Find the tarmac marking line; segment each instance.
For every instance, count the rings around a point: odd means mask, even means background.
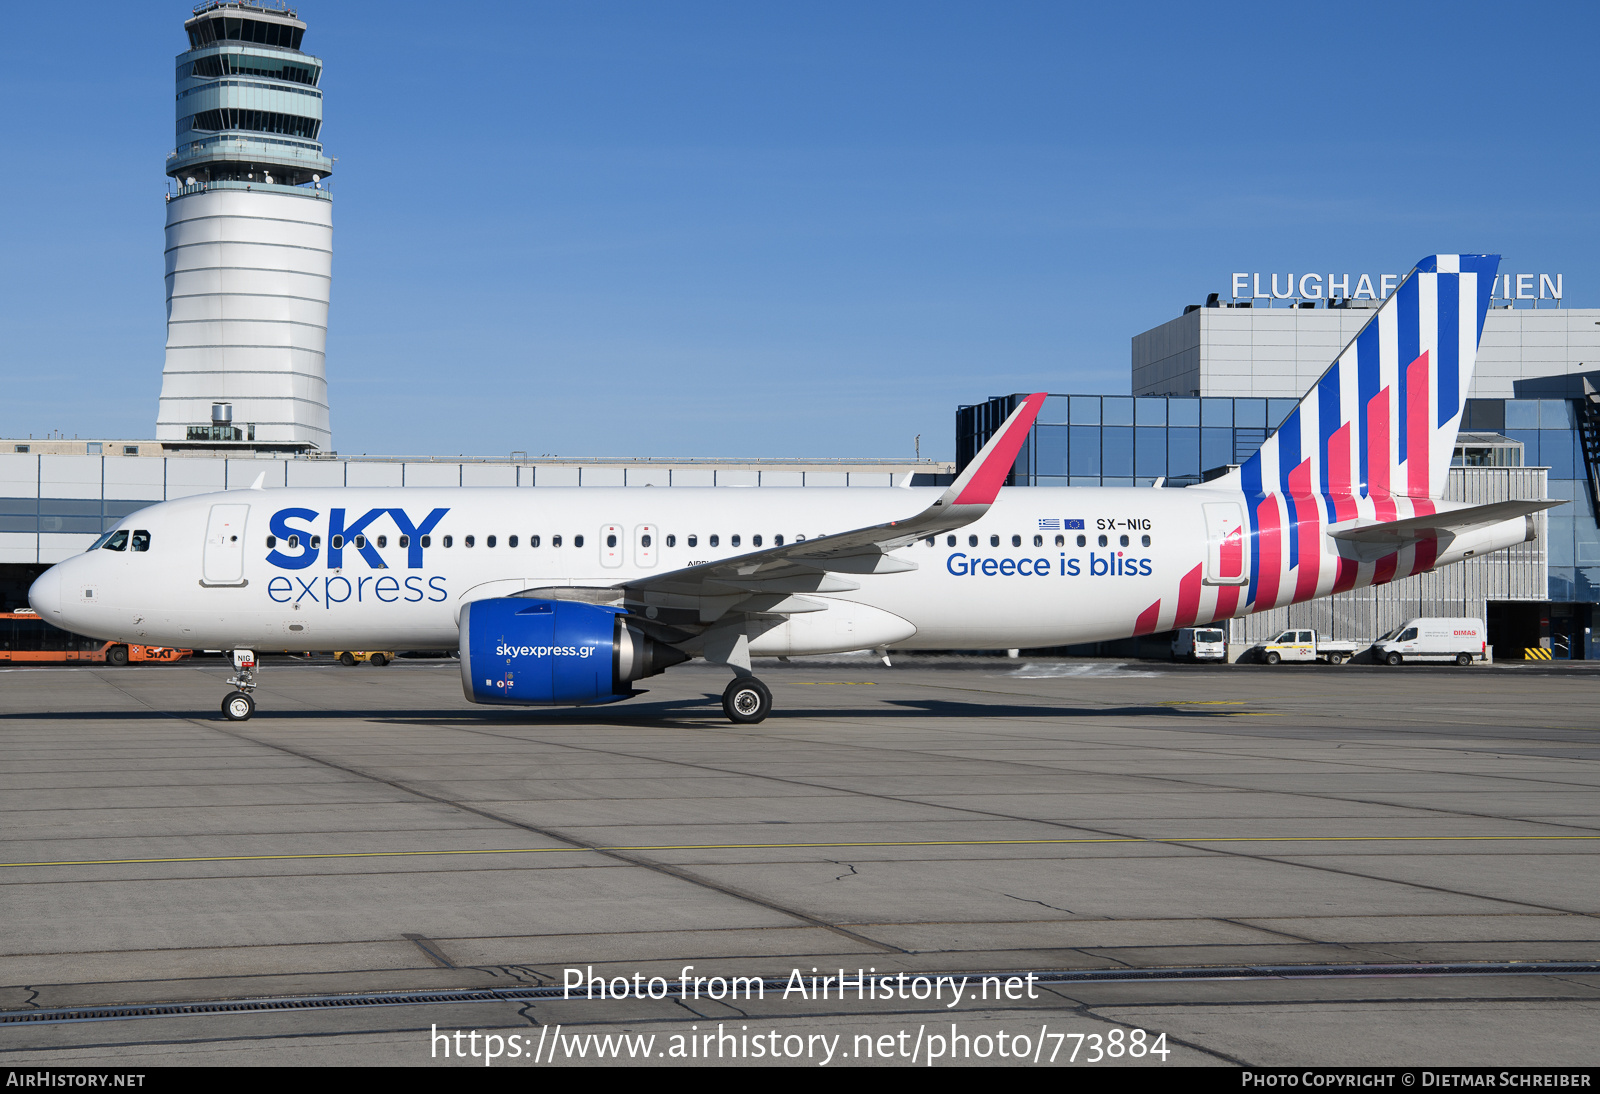
[[[1483,836],[1326,836],[1304,837],[1124,837],[1010,840],[783,842],[677,845],[420,850],[254,855],[208,856],[18,862],[0,863],[1,868],[270,861],[517,854],[789,849],[881,848],[1134,844],[1163,844],[1382,842],[1433,842],[1598,841],[1600,835],[1487,835]]]

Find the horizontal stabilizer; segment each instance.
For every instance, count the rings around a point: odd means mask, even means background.
[[[1420,540],[1452,535],[1533,514],[1565,503],[1559,500],[1524,500],[1499,502],[1389,522],[1334,526],[1329,533],[1332,538],[1355,543],[1401,546]]]

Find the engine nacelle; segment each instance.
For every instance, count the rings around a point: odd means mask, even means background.
[[[511,705],[578,705],[618,701],[634,694],[631,683],[689,659],[682,651],[649,638],[628,621],[624,610],[575,602],[512,597],[474,601],[462,606],[459,623],[461,672],[464,693],[470,702]]]

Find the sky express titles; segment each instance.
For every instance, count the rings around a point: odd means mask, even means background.
[[[444,602],[448,597],[443,576],[424,577],[360,576],[352,579],[339,575],[312,578],[276,576],[267,582],[267,594],[276,604],[307,601],[328,607],[350,601],[393,603]],[[374,508],[350,523],[345,509],[335,508],[329,512],[326,564],[328,569],[342,569],[345,549],[354,549],[372,570],[385,570],[390,568],[366,530],[387,513],[400,534],[399,545],[406,553],[407,569],[422,569],[426,537],[448,512],[448,508],[435,508],[419,523],[414,523],[402,508]],[[312,566],[322,554],[322,537],[306,526],[320,517],[318,511],[295,507],[274,512],[268,525],[274,542],[265,561],[279,569],[302,570]]]
[[[341,569],[344,565],[344,550],[352,546],[372,570],[389,568],[366,530],[384,514],[391,516],[407,553],[407,569],[423,568],[424,537],[430,533],[448,512],[448,508],[435,508],[419,524],[414,524],[404,510],[397,508],[373,508],[352,523],[346,522],[346,510],[334,507],[329,513],[327,569]],[[265,561],[279,569],[298,570],[313,566],[321,552],[321,537],[311,529],[291,526],[290,520],[310,523],[318,518],[318,511],[301,508],[288,508],[274,513],[270,519],[270,534],[277,541]]]

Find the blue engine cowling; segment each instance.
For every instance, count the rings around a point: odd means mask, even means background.
[[[460,618],[460,656],[463,690],[469,702],[512,705],[578,705],[618,701],[634,694],[631,683],[689,659],[689,655],[643,634],[622,609],[575,602],[520,598],[498,598],[464,604]]]

